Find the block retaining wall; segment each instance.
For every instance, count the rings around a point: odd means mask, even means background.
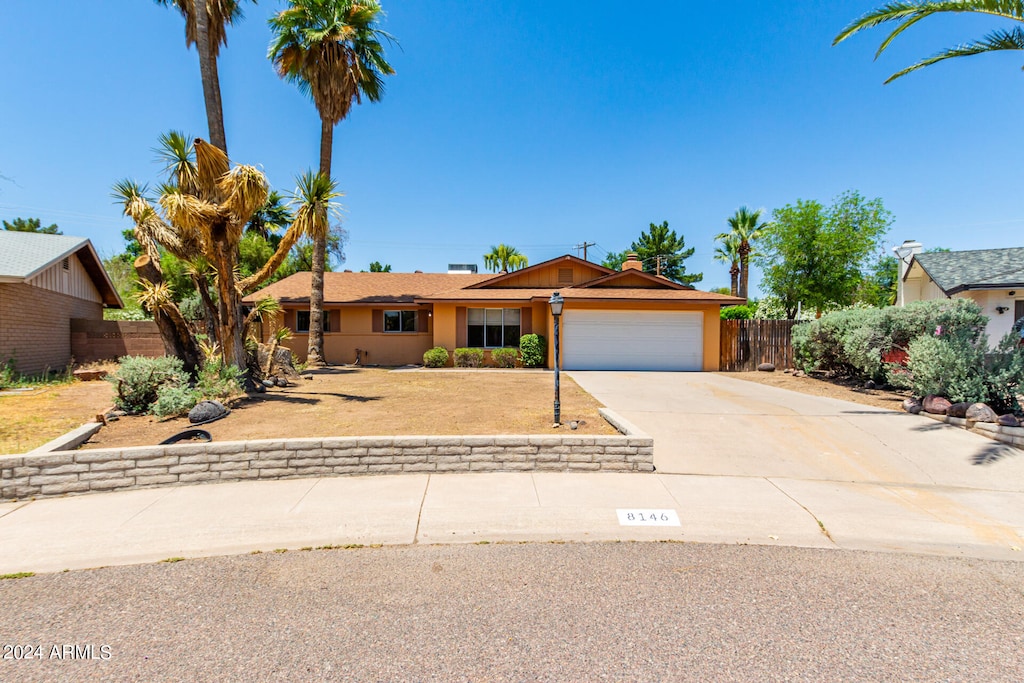
[[[70,451],[36,455],[0,456],[0,500],[13,500],[93,492],[198,483],[386,473],[580,471],[653,472],[653,441],[649,436],[485,436],[347,437],[324,439],[268,440]]]
[[[957,418],[941,415],[922,412],[920,414],[935,420],[979,434],[1017,448],[1024,449],[1024,427],[1010,427],[989,423],[970,421],[963,418]]]

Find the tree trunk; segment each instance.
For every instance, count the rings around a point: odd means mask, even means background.
[[[225,362],[235,365],[243,370],[247,368],[244,346],[242,342],[241,305],[241,298],[235,286],[234,273],[236,262],[236,252],[231,249],[225,235],[221,234],[225,231],[225,226],[215,226],[211,231],[213,239],[214,253],[214,264],[217,271],[217,283],[220,312],[220,341]]]
[[[738,251],[740,259],[740,269],[739,296],[743,298],[748,298],[748,292],[749,262],[750,245],[745,241],[740,244]]]
[[[219,330],[219,313],[217,307],[209,293],[209,284],[206,275],[194,275],[192,279],[199,294],[204,307],[206,334],[210,341],[221,345]]]
[[[199,53],[200,69],[209,133],[210,142],[227,154],[227,149],[217,63],[217,59],[213,52],[209,36],[209,20],[206,0],[195,0],[193,4],[195,13],[197,37],[197,52]]]
[[[201,363],[202,354],[188,325],[177,306],[173,305],[154,311],[153,316],[161,335],[167,355],[178,357],[183,361],[185,371],[194,377]],[[140,279],[158,285],[165,281],[157,262],[144,253],[135,260],[134,267]]]
[[[736,262],[733,262],[730,270],[731,282],[731,296],[738,296],[738,284],[740,272],[740,268]]]
[[[325,365],[323,334],[324,273],[326,258],[326,229],[324,234],[315,236],[312,259],[310,305],[310,321],[306,361],[309,366],[318,367]],[[329,178],[331,173],[333,138],[333,125],[322,117],[321,124],[320,172]]]

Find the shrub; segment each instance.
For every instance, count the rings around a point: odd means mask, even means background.
[[[725,320],[747,320],[753,318],[756,309],[756,305],[753,306],[745,305],[733,306],[723,307],[720,312],[720,319]]]
[[[197,404],[200,398],[199,392],[186,385],[164,385],[158,390],[157,397],[151,408],[153,414],[159,417],[172,417],[186,414]]]
[[[226,364],[220,357],[215,357],[204,362],[198,373],[196,388],[202,399],[217,400],[223,401],[240,393],[242,378],[244,371],[232,364]]]
[[[528,334],[520,337],[519,347],[523,367],[540,367],[544,365],[546,352],[546,345],[544,336],[536,334]]]
[[[504,368],[514,368],[519,354],[515,348],[497,348],[492,350],[491,355],[492,361],[497,367]]]
[[[457,348],[454,352],[454,365],[457,367],[464,367],[477,368],[483,366],[484,351],[479,348]]]
[[[141,414],[149,411],[151,406],[157,401],[159,391],[164,385],[177,386],[187,386],[188,378],[180,359],[168,356],[153,358],[127,356],[120,359],[118,372],[105,378],[117,388],[116,407],[130,414]]]
[[[423,358],[424,366],[432,368],[439,368],[445,366],[449,358],[449,354],[446,348],[440,346],[436,346],[424,353]]]

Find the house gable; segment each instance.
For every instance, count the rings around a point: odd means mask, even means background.
[[[522,289],[574,287],[614,273],[612,269],[568,255],[546,261],[531,267],[505,274],[471,285],[465,289]]]
[[[604,288],[658,289],[693,289],[663,277],[657,276],[635,269],[630,269],[610,274],[582,284],[577,287],[582,288],[595,289]]]

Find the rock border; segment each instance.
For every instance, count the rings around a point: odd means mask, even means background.
[[[951,417],[947,415],[929,413],[922,411],[919,415],[987,437],[1013,447],[1024,450],[1024,427],[1009,427],[987,422],[979,422],[962,418]]]

